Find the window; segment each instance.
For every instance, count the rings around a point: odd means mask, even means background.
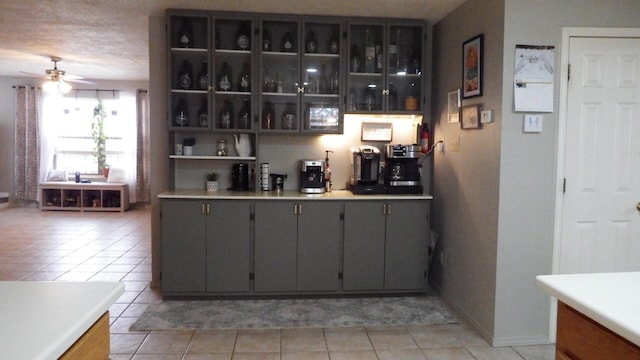
[[[110,167],[128,168],[135,159],[135,138],[136,134],[135,119],[135,99],[122,97],[104,99],[72,97],[56,97],[45,100],[43,108],[49,123],[47,128],[51,130],[42,135],[48,137],[52,151],[50,163],[53,168],[73,173],[77,171],[85,175],[97,175],[102,173],[102,167],[106,165]],[[98,119],[94,116],[94,112],[101,103],[102,108],[104,136],[99,142],[103,147],[105,157],[100,159],[96,155],[96,142],[94,138],[92,129]]]

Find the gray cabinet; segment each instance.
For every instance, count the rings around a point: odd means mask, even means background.
[[[420,200],[393,200],[391,201],[347,201],[345,205],[343,290],[348,291],[398,290],[402,291],[421,290],[425,289],[425,278],[427,262],[428,202]]]
[[[251,203],[247,201],[163,200],[162,205],[162,285],[164,293],[169,294],[245,292],[250,290],[250,278]]]
[[[339,290],[338,274],[340,266],[341,216],[342,202],[328,201],[259,201],[255,203],[255,292],[330,292]]]

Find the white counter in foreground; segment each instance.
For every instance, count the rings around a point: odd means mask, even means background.
[[[79,339],[108,309],[124,292],[124,284],[116,282],[49,282],[27,281],[12,281],[8,282],[0,282],[0,360],[31,359],[57,359]]]
[[[604,273],[582,274],[552,275],[536,276],[536,284],[555,298],[599,323],[634,344],[640,347],[640,272],[628,272],[624,273]]]

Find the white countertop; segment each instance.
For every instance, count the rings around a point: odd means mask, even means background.
[[[347,190],[336,190],[319,194],[304,194],[297,191],[292,191],[288,190],[279,192],[273,191],[246,192],[222,190],[215,192],[208,192],[205,190],[174,190],[159,194],[158,197],[162,199],[210,199],[261,200],[281,199],[284,200],[376,200],[403,199],[432,200],[433,196],[426,194],[377,194],[357,195]]]
[[[117,282],[50,282],[28,281],[0,281],[0,360],[28,359],[33,360],[41,359],[46,360],[58,358],[80,338],[109,308],[124,292],[124,284]]]
[[[640,272],[626,272],[624,273],[603,273],[581,274],[551,275],[543,275],[535,277],[538,286],[554,297],[640,347]]]

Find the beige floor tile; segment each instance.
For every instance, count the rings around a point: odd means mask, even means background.
[[[434,348],[422,350],[423,354],[427,357],[428,360],[474,360],[474,358],[466,348],[462,347],[455,347],[451,348]]]
[[[263,353],[280,352],[281,348],[281,339],[280,330],[265,329],[267,330],[259,329],[253,330],[242,330],[238,331],[235,349],[235,352],[249,353],[252,352],[259,352]]]
[[[146,334],[138,334],[131,333],[127,334],[110,334],[110,348],[112,354],[134,354],[138,349],[147,336]]]
[[[503,347],[497,348],[485,346],[468,346],[467,348],[476,360],[522,360],[522,358],[513,348],[509,347]]]
[[[281,360],[329,360],[329,353],[325,351],[313,351],[291,352],[287,352],[283,351],[281,355]]]
[[[122,333],[124,334],[129,333],[129,329],[132,324],[136,321],[137,321],[137,318],[133,317],[116,317],[111,323],[110,327],[110,331],[112,334],[117,333]]]
[[[133,360],[182,360],[182,354],[135,354],[132,359]]]
[[[384,349],[418,349],[418,347],[407,329],[403,327],[389,327],[387,328],[383,328],[367,329],[368,335],[373,346],[376,351]]]
[[[193,331],[182,331],[176,332],[170,331],[172,332],[151,332],[142,344],[137,353],[140,354],[178,354],[182,355],[186,350],[189,343],[193,335]]]
[[[295,352],[304,351],[311,352],[315,351],[326,352],[327,348],[324,332],[322,328],[312,329],[304,328],[306,329],[285,329],[281,330],[282,346],[282,352]]]
[[[232,360],[280,360],[280,352],[235,352],[232,356]]]
[[[453,327],[446,325],[438,325],[434,326],[409,326],[408,330],[411,335],[418,346],[422,349],[449,347],[459,347],[464,345],[464,337],[461,336],[459,327]]]
[[[539,345],[521,346],[517,346],[513,347],[516,352],[526,360],[554,360],[556,348],[555,344],[551,344],[547,345]]]
[[[364,328],[358,327],[351,328],[325,328],[325,336],[328,348],[330,352],[348,350],[374,350],[371,343]]]
[[[379,360],[425,360],[427,359],[419,349],[389,349],[385,350],[376,350]]]
[[[186,354],[183,359],[186,360],[231,360],[233,354],[229,353],[223,354],[217,353],[219,354]]]
[[[210,331],[196,331],[188,347],[187,352],[189,354],[227,353],[231,354],[233,351],[235,346],[237,334],[237,330],[212,330]]]
[[[330,359],[333,360],[378,360],[375,351],[371,350],[354,350],[350,351],[330,351]]]

